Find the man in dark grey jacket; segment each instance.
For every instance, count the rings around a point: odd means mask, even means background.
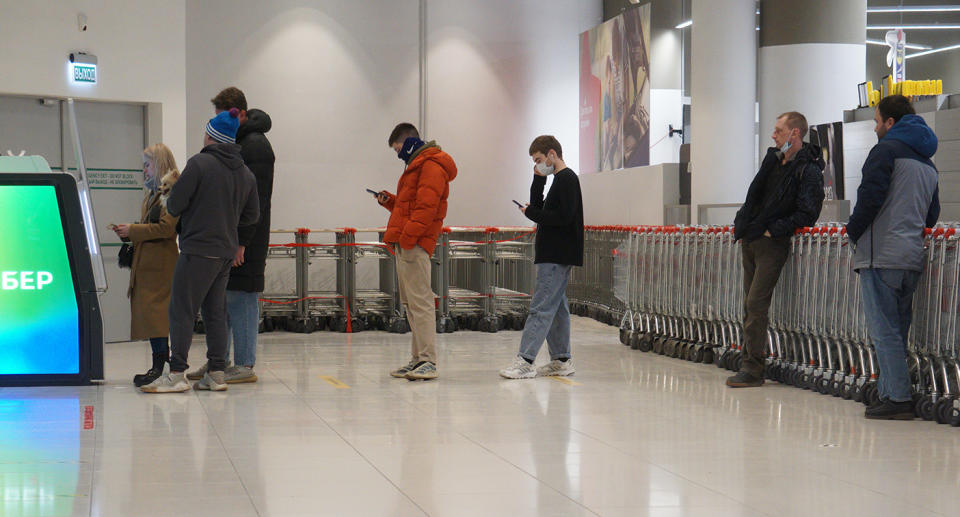
[[[866,409],[866,418],[912,420],[914,415],[906,356],[906,343],[912,316],[912,297],[920,278],[924,262],[923,230],[936,224],[940,210],[938,191],[938,173],[930,158],[935,154],[938,143],[936,136],[914,109],[906,97],[895,95],[882,99],[875,112],[876,131],[879,141],[866,158],[856,206],[847,225],[847,234],[856,245],[854,268],[860,275],[861,292],[870,335],[876,350],[880,373],[878,387],[881,403]]]
[[[239,145],[234,143],[238,125],[238,109],[218,114],[206,125],[203,150],[188,161],[167,202],[167,212],[181,218],[180,254],[175,270],[169,311],[171,346],[170,372],[140,389],[149,393],[183,392],[189,390],[185,375],[196,313],[201,309],[205,325],[209,370],[193,388],[200,390],[222,391],[227,389],[224,374],[227,346],[227,327],[225,303],[225,292],[230,271],[238,249],[238,227],[254,224],[259,218],[259,211],[256,180],[241,158]]]

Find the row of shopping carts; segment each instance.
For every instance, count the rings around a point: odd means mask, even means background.
[[[588,231],[586,267],[571,279],[571,306],[607,323],[617,317],[621,342],[635,349],[736,370],[742,364],[743,272],[740,248],[730,227],[606,227]],[[766,372],[767,378],[820,393],[871,404],[878,401],[877,380],[880,372],[865,320],[859,286],[859,276],[852,268],[854,248],[841,225],[827,225],[799,230],[791,242],[791,252],[772,300]],[[914,299],[913,323],[908,336],[908,361],[913,385],[916,413],[925,419],[960,426],[960,330],[957,323],[960,310],[960,260],[957,227],[943,226],[928,231],[925,240],[926,266]],[[614,286],[608,290],[602,283],[609,282]]]
[[[266,289],[261,298],[261,331],[284,330],[307,333],[320,330],[355,332],[372,329],[401,333],[409,332],[409,327],[399,294],[394,247],[382,243],[384,228],[364,229],[345,228],[312,230],[302,229],[272,231],[266,270]],[[505,329],[522,329],[526,319],[535,281],[534,258],[534,230],[526,227],[450,227],[441,234],[432,258],[432,287],[437,296],[437,332],[448,333],[463,329],[495,332]]]

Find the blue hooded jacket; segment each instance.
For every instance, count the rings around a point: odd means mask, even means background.
[[[864,164],[862,181],[859,187],[857,204],[847,226],[847,233],[857,246],[853,268],[901,269],[923,271],[923,228],[935,225],[939,216],[938,173],[930,158],[936,153],[938,142],[937,137],[921,117],[916,115],[906,115],[890,129],[870,152]]]

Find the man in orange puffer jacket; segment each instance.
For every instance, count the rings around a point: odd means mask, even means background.
[[[394,377],[415,380],[435,379],[437,375],[435,337],[436,330],[435,297],[431,287],[431,258],[446,215],[449,184],[458,175],[454,160],[434,142],[422,142],[415,126],[401,122],[391,133],[387,143],[407,165],[399,181],[396,196],[384,190],[377,195],[378,202],[391,212],[384,242],[396,246],[400,295],[401,301],[406,307],[412,333],[412,357],[410,363],[390,373]]]

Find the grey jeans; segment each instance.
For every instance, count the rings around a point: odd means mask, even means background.
[[[522,335],[519,355],[530,362],[534,361],[545,339],[548,345],[551,360],[571,358],[570,331],[570,314],[567,298],[565,293],[572,266],[546,263],[537,264],[537,278],[529,313]]]
[[[210,258],[187,254],[181,254],[178,259],[174,274],[169,311],[171,347],[170,372],[182,372],[188,369],[187,359],[193,336],[195,319],[198,311],[202,312],[207,344],[207,355],[210,371],[223,371],[226,365],[227,339],[228,331],[225,295],[232,259]]]

